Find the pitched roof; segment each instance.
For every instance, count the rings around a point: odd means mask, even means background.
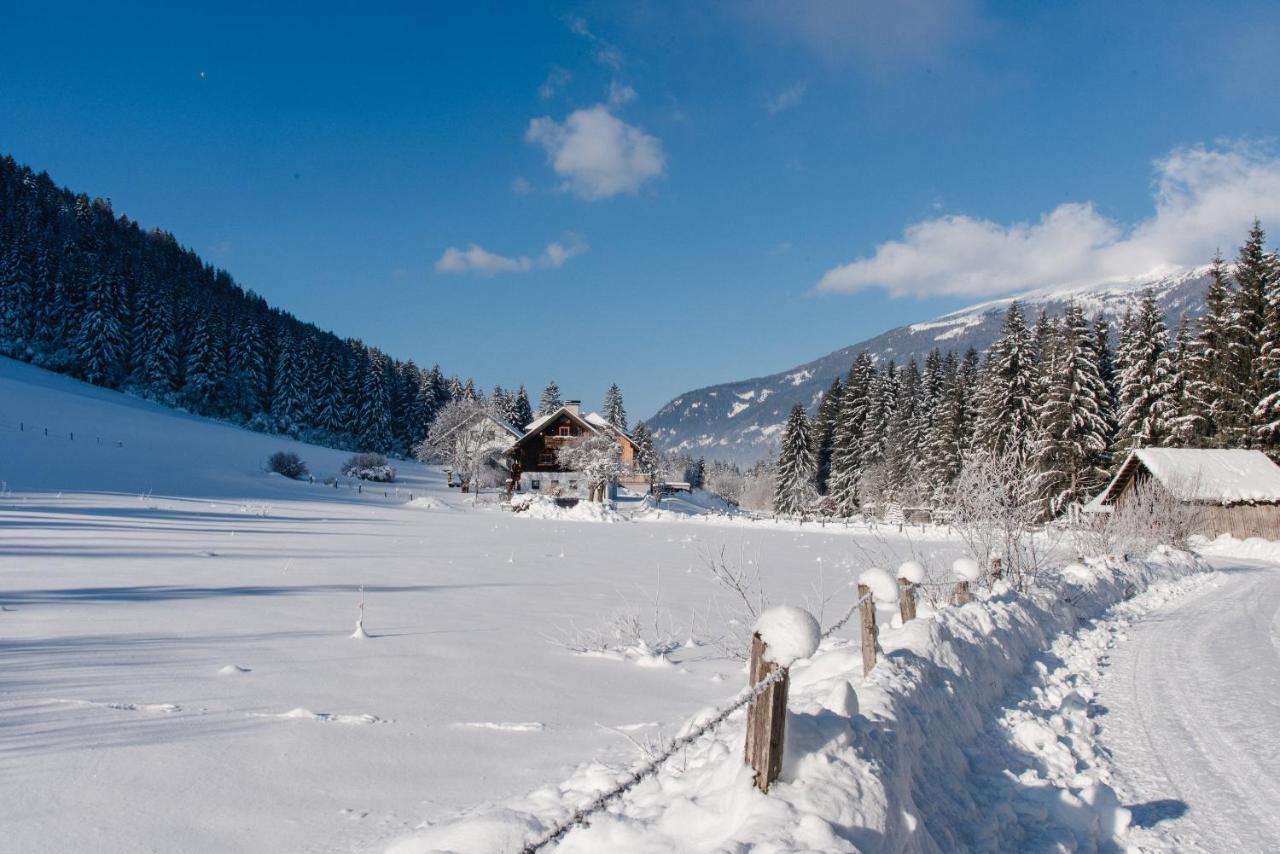
[[[516,444],[521,444],[532,436],[538,434],[541,429],[563,414],[578,423],[580,427],[592,433],[609,432],[633,445],[634,441],[624,432],[606,420],[597,413],[592,412],[584,416],[577,414],[567,406],[563,406],[548,414],[536,418],[526,426],[525,432]]]
[[[1104,491],[1091,504],[1106,505],[1113,504],[1116,498],[1140,468],[1144,469],[1174,495],[1186,501],[1227,505],[1245,503],[1280,503],[1280,468],[1261,451],[1236,449],[1195,449],[1145,448],[1132,451]]]

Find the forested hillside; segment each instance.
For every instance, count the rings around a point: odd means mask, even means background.
[[[0,159],[0,353],[103,386],[120,389],[196,413],[333,446],[402,453],[422,439],[437,410],[452,397],[475,392],[472,382],[445,378],[438,367],[422,369],[354,339],[343,339],[275,308],[160,230],[145,230],[125,216],[117,216],[106,201],[74,193],[7,157]]]
[[[1036,507],[1046,518],[1095,496],[1129,448],[1150,446],[1260,449],[1274,456],[1280,453],[1280,257],[1268,248],[1262,227],[1255,223],[1232,266],[1214,258],[1202,314],[1170,330],[1154,290],[1144,291],[1113,330],[1104,314],[1089,318],[1080,303],[1069,303],[1062,317],[1027,318],[1016,301],[1006,310],[1000,336],[982,358],[973,348],[962,354],[931,352],[922,362],[877,364],[865,351],[856,358],[845,377],[831,382],[811,419],[802,404],[794,404],[782,433],[774,505],[780,512],[803,513],[818,505],[837,515],[850,515],[864,505],[942,505],[965,498],[964,470],[987,459],[1003,473],[998,479],[1027,491],[1015,504]]]

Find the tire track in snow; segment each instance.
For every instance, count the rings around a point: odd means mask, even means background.
[[[1112,754],[1123,789],[1135,811],[1135,837],[1144,845],[1186,850],[1280,850],[1280,682],[1280,655],[1271,637],[1280,610],[1280,566],[1245,561],[1216,561],[1229,580],[1132,626],[1129,642],[1116,648],[1109,673],[1100,686],[1100,697],[1109,712],[1101,718],[1102,740]]]

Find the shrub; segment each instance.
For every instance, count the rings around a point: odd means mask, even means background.
[[[344,465],[342,471],[345,475],[363,480],[378,482],[393,482],[396,477],[396,469],[388,463],[384,455],[377,453],[361,453],[350,458]]]
[[[308,468],[304,461],[295,453],[283,451],[279,451],[268,457],[267,466],[269,471],[280,474],[291,479],[300,479],[308,474]]]

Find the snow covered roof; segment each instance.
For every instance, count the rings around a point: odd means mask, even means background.
[[[1174,495],[1186,501],[1227,505],[1245,503],[1280,503],[1280,468],[1262,452],[1253,450],[1146,448],[1132,451],[1106,489],[1090,505],[1111,505],[1141,467]]]
[[[633,444],[631,437],[594,411],[583,417],[567,405],[561,407],[555,411],[535,419],[527,425],[522,438],[538,432],[542,427],[562,413],[594,432],[598,433],[603,430],[614,434]]]

